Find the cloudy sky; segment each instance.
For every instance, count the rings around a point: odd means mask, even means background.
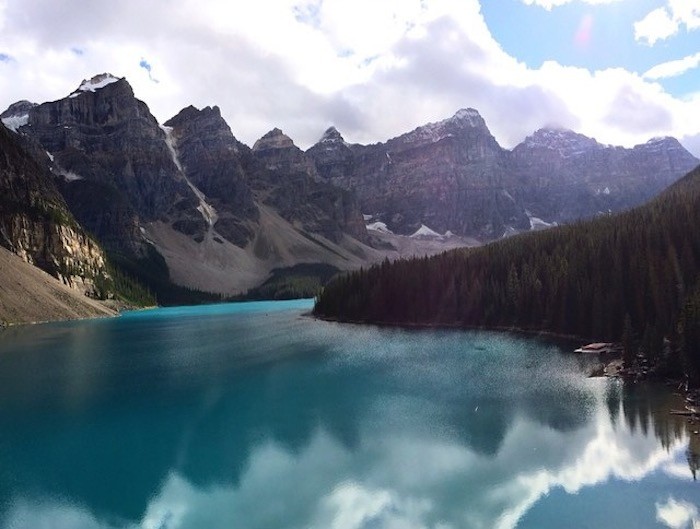
[[[314,143],[328,126],[335,125],[348,141],[365,143],[384,140],[425,123],[445,119],[464,106],[478,109],[501,145],[510,148],[539,127],[556,125],[570,128],[607,143],[630,146],[656,136],[673,135],[700,157],[700,0],[255,0],[117,0],[110,2],[79,0],[0,0],[0,108],[20,99],[42,102],[66,97],[85,78],[104,72],[125,76],[161,123],[188,105],[218,105],[237,138],[250,145],[272,127],[280,127],[303,149]]]

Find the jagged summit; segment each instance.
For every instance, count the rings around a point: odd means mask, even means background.
[[[583,153],[592,149],[605,148],[594,139],[564,128],[552,127],[546,127],[538,130],[534,133],[526,138],[518,147],[539,148],[549,149],[558,151],[564,156],[570,156]]]
[[[318,143],[343,142],[344,144],[344,139],[338,130],[334,126],[330,126],[324,133],[320,139]]]
[[[119,78],[109,73],[103,73],[95,76],[88,80],[83,80],[80,86],[68,97],[76,97],[82,93],[87,92],[94,92],[110,84],[123,80],[125,78]]]
[[[213,120],[220,125],[229,129],[221,115],[220,109],[217,105],[212,107],[208,106],[201,109],[201,110],[192,105],[190,105],[182,109],[182,110],[177,114],[164,123],[164,126],[176,127],[183,124],[188,121],[198,119],[209,119]]]
[[[0,119],[3,125],[14,132],[16,132],[21,127],[28,124],[30,110],[37,106],[37,104],[26,100],[22,100],[12,104],[0,115]]]
[[[274,128],[254,143],[253,151],[259,151],[273,149],[281,149],[295,147],[293,141],[278,128]]]
[[[0,118],[7,118],[17,116],[21,116],[27,114],[33,108],[37,106],[37,104],[26,100],[21,100],[11,104],[5,111],[0,114]]]
[[[470,108],[458,110],[452,117],[436,122],[429,123],[418,127],[409,133],[399,137],[413,143],[434,143],[446,138],[452,137],[456,135],[460,135],[467,131],[474,130],[483,130],[486,134],[491,135],[484,120],[477,110]]]
[[[671,156],[675,159],[685,164],[697,164],[697,160],[690,154],[676,138],[666,136],[662,137],[656,137],[649,140],[645,143],[634,146],[633,151],[644,153],[645,156],[651,156],[655,157],[662,156]]]
[[[664,146],[674,148],[683,148],[679,141],[675,138],[670,136],[662,136],[649,139],[646,143],[637,145],[636,144],[635,148],[654,147]]]
[[[485,121],[477,110],[472,108],[463,108],[459,110],[450,118],[447,121],[467,124],[472,127],[485,126]]]

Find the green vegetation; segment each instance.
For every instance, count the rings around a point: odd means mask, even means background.
[[[221,301],[221,296],[217,294],[199,291],[176,285],[170,281],[169,272],[166,262],[160,253],[153,247],[149,245],[147,254],[140,258],[129,258],[113,252],[109,254],[110,260],[123,277],[145,286],[155,299],[153,305],[187,305],[216,302]]]
[[[289,299],[312,298],[318,295],[325,284],[340,271],[332,265],[320,263],[313,264],[301,264],[286,268],[273,269],[271,276],[260,286],[250,290],[244,295],[237,298],[239,300],[284,300]]]
[[[98,299],[106,299],[112,297],[132,306],[143,307],[154,306],[158,303],[152,292],[141,284],[134,278],[126,274],[109,262],[107,268],[108,275],[106,276],[101,274],[94,279]]]
[[[686,373],[696,385],[700,363],[700,233],[700,172],[698,168],[649,204],[622,214],[512,238],[480,248],[454,251],[433,257],[383,264],[339,277],[330,283],[317,299],[314,311],[319,316],[349,321],[403,324],[505,327],[561,333],[588,339],[624,342],[652,359],[663,359],[666,372],[672,374]],[[670,353],[664,354],[664,338],[670,341]]]

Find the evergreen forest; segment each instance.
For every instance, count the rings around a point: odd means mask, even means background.
[[[615,216],[607,215],[587,221],[539,232],[523,234],[478,248],[454,250],[437,256],[388,262],[338,277],[329,283],[315,301],[314,315],[345,321],[404,325],[429,325],[498,328],[553,332],[592,341],[620,341],[657,364],[663,364],[665,373],[671,376],[685,375],[697,386],[700,381],[700,184],[700,166],[648,204]]]

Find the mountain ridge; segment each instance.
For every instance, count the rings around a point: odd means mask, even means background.
[[[160,125],[144,103],[136,98],[127,80],[107,73],[82,81],[76,90],[59,100],[38,105],[25,101],[11,105],[0,117],[10,123],[36,156],[44,156],[60,191],[76,218],[135,274],[147,259],[179,285],[229,295],[260,285],[274,269],[306,263],[326,263],[346,270],[390,258],[435,252],[452,247],[497,239],[506,235],[629,207],[676,179],[688,164],[699,162],[673,140],[651,140],[634,151],[607,147],[574,132],[560,133],[582,144],[597,146],[583,155],[585,166],[595,167],[596,175],[582,173],[571,163],[579,156],[562,156],[557,148],[525,146],[508,151],[500,146],[477,110],[468,107],[441,121],[427,124],[380,144],[349,144],[334,126],[327,129],[316,144],[303,152],[280,128],[273,128],[249,147],[236,139],[217,106],[198,109],[190,105]],[[661,176],[633,189],[634,174],[623,167],[630,161],[637,172],[649,164]],[[613,182],[597,175],[608,173],[618,179]],[[386,227],[385,231],[367,230],[367,225]],[[411,237],[415,233],[451,235]]]

